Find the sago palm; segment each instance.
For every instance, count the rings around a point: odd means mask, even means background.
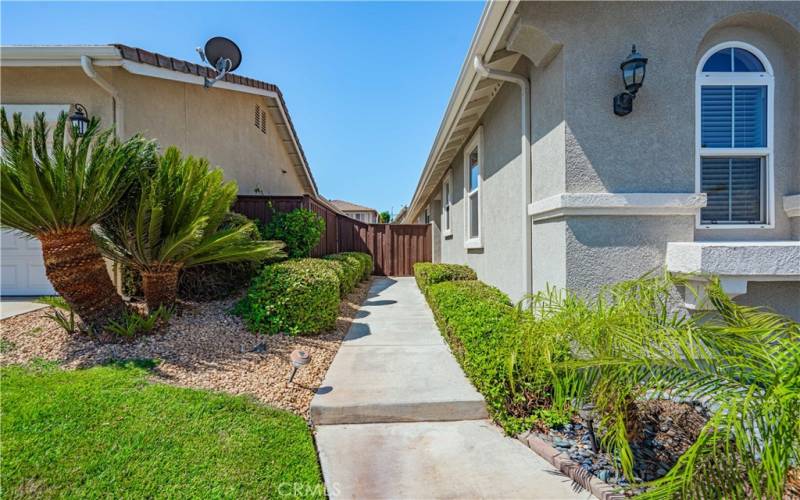
[[[130,185],[137,171],[156,153],[154,144],[138,136],[122,143],[113,138],[113,130],[100,131],[98,120],[91,120],[84,135],[76,136],[68,132],[66,113],[60,114],[52,136],[52,144],[48,144],[48,128],[43,113],[36,114],[33,126],[23,124],[20,114],[15,114],[10,124],[3,108],[0,112],[2,136],[0,223],[4,228],[14,229],[41,241],[46,273],[55,290],[67,301],[87,326],[100,328],[110,320],[123,314],[124,306],[111,281],[104,262],[92,237],[91,227],[102,219],[118,202]]]
[[[222,170],[210,170],[207,159],[182,156],[177,148],[171,147],[159,158],[158,164],[150,176],[142,179],[141,189],[137,202],[104,224],[98,234],[100,244],[106,256],[140,271],[145,299],[150,310],[173,305],[176,299],[179,274],[182,269],[196,265],[249,260],[262,260],[281,256],[282,243],[274,241],[253,241],[250,236],[253,230],[253,223],[226,229],[220,227],[237,195],[236,182],[224,182]]]

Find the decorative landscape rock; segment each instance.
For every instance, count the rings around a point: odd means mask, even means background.
[[[155,359],[159,361],[153,375],[158,381],[175,385],[251,395],[260,401],[305,416],[312,398],[335,354],[369,288],[370,282],[363,282],[340,303],[336,327],[313,337],[291,336],[283,334],[268,336],[250,333],[239,318],[228,313],[238,298],[205,303],[188,303],[181,315],[173,317],[165,331],[123,343],[106,343],[81,335],[71,337],[46,316],[47,308],[0,321],[0,339],[13,348],[0,351],[0,364],[28,363],[38,358],[57,362],[67,369],[83,368],[116,360]],[[299,371],[292,387],[286,387],[286,380],[291,370],[289,355],[295,348],[311,353],[312,362]]]
[[[697,437],[708,418],[708,414],[700,403],[675,402],[666,400],[637,401],[637,413],[641,428],[638,436],[630,444],[634,455],[635,467],[634,483],[654,480],[664,476]],[[533,434],[552,446],[556,450],[566,454],[577,466],[609,484],[626,487],[629,483],[614,467],[615,459],[604,452],[594,453],[591,449],[590,439],[587,428],[578,416],[573,422],[557,429],[551,429],[547,434],[537,433]]]

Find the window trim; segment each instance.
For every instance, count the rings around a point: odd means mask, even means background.
[[[482,225],[483,227],[483,189],[484,157],[484,141],[483,128],[481,125],[474,133],[464,149],[463,155],[464,173],[464,184],[463,188],[464,200],[464,223],[465,232],[464,247],[467,249],[478,249],[483,248],[482,238],[483,234]],[[470,152],[477,148],[478,154],[478,184],[476,189],[472,192],[469,191],[470,172],[469,169],[469,160]],[[470,228],[471,222],[470,218],[471,208],[470,194],[477,190],[478,210],[478,237],[470,237]]]
[[[701,193],[702,179],[702,157],[760,156],[765,158],[765,174],[764,199],[762,203],[766,211],[764,224],[703,224],[701,210],[696,213],[695,229],[725,230],[730,229],[775,229],[775,197],[773,161],[774,157],[774,96],[775,90],[773,69],[766,55],[757,47],[741,41],[729,41],[712,46],[700,59],[697,65],[695,83],[695,193]],[[716,85],[767,85],[767,148],[701,148],[702,112],[701,114],[702,87]],[[745,49],[758,57],[765,68],[765,72],[703,72],[702,69],[709,58],[718,51],[731,47]]]
[[[442,227],[443,225],[442,235],[446,238],[452,236],[452,217],[453,213],[452,204],[452,194],[453,190],[452,175],[452,169],[449,169],[444,178],[442,185]]]

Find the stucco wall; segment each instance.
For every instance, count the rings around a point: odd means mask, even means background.
[[[583,2],[567,3],[527,2],[520,5],[520,15],[524,22],[534,25],[562,46],[558,58],[549,64],[558,66],[557,74],[563,72],[563,81],[547,82],[552,94],[563,84],[564,124],[553,120],[549,131],[536,116],[536,104],[551,110],[559,105],[536,98],[537,70],[532,71],[535,140],[534,159],[543,136],[560,133],[559,126],[564,128],[566,148],[565,179],[567,192],[694,192],[695,169],[695,71],[700,57],[714,45],[723,41],[737,40],[755,45],[765,53],[775,72],[775,229],[738,231],[730,230],[697,230],[697,239],[788,239],[791,234],[790,224],[781,207],[781,196],[800,191],[800,160],[798,134],[800,127],[800,89],[798,85],[800,42],[800,2],[621,2],[617,3]],[[612,113],[611,98],[623,90],[618,66],[634,43],[649,60],[646,80],[634,103],[634,112],[625,117],[617,117]],[[534,176],[534,199],[553,190],[537,188]],[[562,148],[554,141],[550,155],[554,160]]]
[[[664,3],[561,3],[539,2],[520,4],[521,21],[534,26],[561,47],[554,59],[531,69],[533,145],[533,201],[563,192],[660,193],[690,193],[695,191],[695,78],[697,62],[708,49],[722,41],[739,40],[756,46],[765,53],[775,72],[774,200],[775,204],[775,229],[698,230],[692,216],[569,216],[533,224],[533,278],[535,291],[549,284],[564,285],[585,295],[593,295],[601,285],[636,276],[663,265],[667,241],[718,240],[773,240],[798,239],[797,223],[788,219],[782,208],[782,195],[800,192],[800,33],[800,2]],[[649,59],[645,84],[634,103],[634,112],[624,118],[612,114],[612,97],[623,90],[618,66],[634,42]],[[744,300],[789,312],[798,299],[798,286],[754,282]],[[555,255],[563,245],[565,256]]]
[[[465,182],[463,148],[451,164],[453,185],[451,220],[452,236],[441,239],[441,261],[467,264],[475,270],[480,279],[505,291],[515,300],[522,298],[525,290],[520,269],[524,262],[522,225],[525,217],[523,210],[524,202],[521,184],[523,173],[520,160],[520,130],[519,89],[512,85],[503,85],[481,120],[484,137],[482,200],[482,249],[465,249],[465,211],[464,188]],[[436,192],[441,193],[441,184]]]
[[[782,195],[800,193],[800,2],[522,2],[519,7],[519,21],[539,29],[536,40],[550,40],[557,49],[536,66],[530,65],[532,108],[532,201],[570,192],[647,193],[693,193],[695,189],[695,80],[697,62],[710,47],[725,40],[739,40],[756,46],[764,52],[775,70],[775,100],[774,173],[775,229],[697,230],[693,215],[639,216],[592,215],[560,217],[532,224],[533,290],[542,290],[548,285],[566,286],[585,295],[593,295],[601,285],[639,276],[663,265],[668,241],[718,240],[798,240],[800,221],[788,219],[782,208]],[[520,252],[523,234],[518,219],[523,211],[520,190],[515,187],[521,177],[518,160],[517,89],[506,84],[481,119],[485,136],[485,166],[509,165],[487,177],[483,194],[484,250],[464,251],[463,152],[453,161],[454,177],[453,238],[442,240],[441,261],[467,263],[476,269],[480,278],[517,297],[522,290]],[[617,118],[612,111],[612,97],[623,90],[619,66],[634,43],[649,59],[646,81],[634,104],[633,114]],[[752,282],[748,294],[739,301],[770,306],[792,314],[799,285]]]
[[[738,303],[749,306],[762,306],[767,305],[776,312],[790,317],[797,321],[800,321],[800,283],[794,282],[749,282],[746,294],[736,297],[734,300]]]
[[[124,132],[128,136],[138,132],[157,139],[163,148],[174,144],[188,154],[206,157],[214,165],[223,168],[226,178],[237,181],[241,194],[253,194],[258,191],[268,195],[296,195],[304,192],[298,175],[273,123],[268,119],[267,133],[263,134],[254,124],[254,112],[256,104],[266,107],[267,100],[261,96],[214,88],[207,90],[201,86],[130,74],[122,68],[97,68],[100,74],[118,88],[124,105]],[[3,67],[0,73],[2,80],[0,102],[12,104],[69,104],[77,102],[84,104],[91,115],[100,117],[104,126],[113,124],[112,99],[78,68],[19,68]]]

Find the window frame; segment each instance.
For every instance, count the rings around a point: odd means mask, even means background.
[[[464,184],[463,188],[464,198],[464,222],[465,233],[464,246],[467,249],[479,249],[483,247],[482,237],[483,233],[482,227],[483,225],[483,189],[484,157],[484,144],[483,127],[481,126],[476,130],[464,149],[463,155],[464,173]],[[469,157],[471,152],[477,149],[478,155],[478,181],[477,186],[473,191],[469,191],[470,173]],[[471,194],[477,194],[478,211],[478,233],[477,237],[471,237],[470,233],[471,221]]]
[[[697,210],[695,229],[775,229],[775,200],[773,160],[774,156],[774,96],[775,90],[773,69],[765,54],[755,46],[739,41],[729,41],[712,46],[701,58],[697,65],[695,83],[695,193],[702,193],[702,157],[763,157],[765,167],[762,205],[765,211],[765,223],[745,224],[741,223],[723,224],[713,224],[703,223],[701,214],[702,210]],[[702,86],[767,86],[767,128],[766,147],[752,148],[702,148]],[[717,52],[729,48],[741,48],[754,54],[764,66],[766,72],[703,72],[702,70],[708,59]]]
[[[452,175],[452,169],[449,169],[444,177],[442,185],[442,233],[445,238],[452,236],[452,194],[453,190]]]

